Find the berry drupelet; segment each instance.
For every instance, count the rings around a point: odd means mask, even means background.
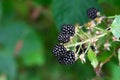
[[[62,56],[58,56],[57,59],[60,64],[65,64],[63,60],[64,56],[63,54]]]
[[[63,46],[65,45],[58,44],[54,46],[53,50],[53,54],[58,57],[59,56],[60,56],[66,53],[67,51],[67,49]]]
[[[58,41],[61,43],[66,43],[70,41],[70,36],[68,34],[64,34],[62,31],[58,36]]]
[[[96,8],[89,8],[87,11],[87,16],[91,19],[96,19],[94,18],[98,17],[98,13],[97,15],[98,11]]]
[[[62,28],[61,31],[65,34],[67,34],[71,36],[74,36],[75,33],[75,29],[74,25],[68,24],[64,24],[63,26],[62,24]]]

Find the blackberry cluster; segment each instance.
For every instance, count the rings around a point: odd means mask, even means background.
[[[90,19],[94,19],[99,16],[97,14],[98,12],[99,11],[95,8],[89,8],[87,11],[87,15]]]
[[[76,60],[75,59],[75,55],[73,51],[66,51],[68,50],[64,47],[64,43],[66,43],[70,41],[70,37],[74,36],[75,32],[75,27],[73,25],[69,24],[64,24],[66,25],[62,25],[61,31],[58,36],[58,41],[60,44],[55,45],[53,49],[53,53],[57,58],[59,63],[62,64],[68,65],[73,64]]]
[[[53,53],[57,58],[59,63],[62,64],[69,65],[75,63],[75,55],[73,51],[67,51],[65,47],[62,45],[59,44],[55,45],[53,49]]]

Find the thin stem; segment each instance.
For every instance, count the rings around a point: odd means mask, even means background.
[[[66,47],[69,47],[80,45],[87,43],[91,41],[91,39],[88,39],[82,42],[80,42],[73,44],[68,45],[68,46],[66,44]],[[106,35],[108,33],[104,33],[98,36],[93,37],[93,39],[97,39],[102,37]]]
[[[76,46],[74,46],[74,51],[75,53]],[[74,38],[73,41],[72,39],[73,43],[75,42]]]
[[[116,16],[110,16],[106,18],[114,18],[118,15],[114,15]]]
[[[76,54],[78,55],[79,52],[81,48],[81,45],[80,45]]]
[[[81,35],[77,33],[75,34],[78,35],[80,38],[81,36]]]
[[[90,41],[88,45],[88,46],[84,54],[86,54],[90,47],[91,43]]]
[[[89,38],[89,36],[84,32],[82,31],[84,30],[79,29],[82,34],[86,36],[85,37]]]
[[[93,27],[96,29],[101,31],[105,31],[102,29],[97,27]]]

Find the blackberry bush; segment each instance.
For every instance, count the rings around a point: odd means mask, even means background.
[[[117,44],[120,44],[119,41],[120,43],[120,15],[108,17],[104,16],[98,15],[98,10],[94,8],[90,8],[86,11],[88,16],[91,19],[93,19],[86,23],[83,23],[85,24],[78,26],[80,25],[76,25],[68,24],[62,25],[61,32],[58,37],[58,40],[60,44],[55,46],[53,50],[54,55],[58,57],[55,58],[57,58],[59,63],[62,64],[68,65],[72,64],[76,62],[76,60],[81,60],[82,63],[85,63],[86,61],[86,57],[87,55],[88,59],[96,72],[97,76],[101,72],[97,70],[101,70],[102,66],[110,60],[114,55],[114,53],[117,53],[117,52],[114,51],[119,51],[118,52],[118,54],[119,64],[120,62],[120,49],[118,46],[117,50],[115,49],[115,45],[114,48],[112,48],[110,47]],[[109,52],[108,51],[113,53],[106,55],[104,55],[105,52]],[[106,59],[102,59],[100,55],[105,56]],[[108,23],[108,21],[111,21],[111,23]],[[98,50],[102,50],[104,52],[102,52]],[[114,43],[114,42],[117,42],[115,44]],[[104,40],[104,36],[105,38]],[[104,60],[102,61],[100,60]]]

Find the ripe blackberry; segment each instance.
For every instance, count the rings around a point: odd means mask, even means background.
[[[89,8],[87,11],[87,16],[91,19],[95,19],[98,15],[97,16],[98,10],[95,8]]]
[[[62,31],[58,36],[58,41],[61,43],[66,43],[70,41],[70,36],[68,34],[64,34]]]
[[[60,56],[66,53],[67,51],[67,49],[63,46],[65,45],[58,44],[54,46],[53,50],[53,54],[56,56]]]
[[[75,63],[75,55],[73,51],[66,51],[68,52],[64,55],[63,59],[63,63],[66,65],[69,65]]]
[[[71,36],[74,36],[75,32],[75,28],[74,25],[68,24],[64,24],[66,25],[62,25],[62,29],[61,29],[64,34],[67,34]]]

